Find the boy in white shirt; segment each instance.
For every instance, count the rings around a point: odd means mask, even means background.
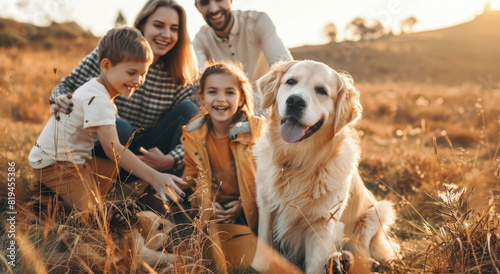
[[[185,182],[176,176],[158,172],[144,163],[119,142],[115,123],[116,109],[112,100],[119,95],[130,97],[135,90],[143,84],[149,67],[153,59],[153,53],[147,41],[137,29],[125,27],[111,30],[100,40],[98,61],[100,65],[101,75],[88,81],[75,91],[72,98],[73,110],[70,115],[60,114],[60,119],[52,116],[46,125],[28,156],[38,182],[44,186],[49,188],[62,198],[64,206],[68,209],[85,210],[102,201],[102,196],[106,195],[112,185],[118,169],[115,159],[119,166],[150,184],[162,200],[182,200],[183,193],[179,186],[184,186]],[[95,141],[100,141],[108,159],[91,156]],[[167,185],[173,190],[169,192]]]

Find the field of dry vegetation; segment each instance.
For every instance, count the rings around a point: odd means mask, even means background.
[[[500,134],[500,87],[479,82],[472,82],[456,85],[446,85],[408,81],[358,82],[354,78],[356,87],[361,91],[363,118],[359,125],[363,150],[360,172],[367,186],[379,197],[391,200],[396,204],[399,217],[394,233],[402,247],[401,258],[389,266],[382,266],[380,272],[395,273],[464,273],[500,273],[500,198],[499,194]],[[27,159],[29,152],[49,115],[48,99],[51,90],[61,77],[68,74],[93,47],[89,45],[76,49],[69,48],[63,51],[56,48],[35,50],[27,48],[1,48],[0,53],[0,121],[0,166],[0,175],[6,179],[8,163],[14,162],[16,169],[17,222],[16,241],[18,245],[17,264],[13,267],[7,264],[6,210],[7,200],[6,180],[2,179],[0,208],[2,213],[0,273],[32,273],[63,269],[77,263],[84,271],[128,272],[132,270],[183,273],[209,272],[209,263],[201,260],[201,248],[204,237],[195,227],[193,236],[182,243],[183,251],[174,251],[192,256],[195,260],[190,263],[180,261],[172,268],[138,266],[132,255],[118,266],[106,258],[114,252],[127,252],[116,248],[100,227],[82,226],[84,217],[74,219],[51,216],[42,221],[27,212],[22,220],[22,208],[26,208],[28,198],[23,191],[32,180]],[[102,245],[97,247],[103,265],[88,265],[84,262],[68,259],[47,264],[53,254],[59,252],[70,254],[78,241],[86,238],[93,237]],[[95,215],[105,220],[105,213],[97,211]],[[251,272],[245,268],[237,273]]]

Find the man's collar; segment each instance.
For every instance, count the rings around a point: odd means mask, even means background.
[[[217,34],[213,28],[212,30],[217,38],[222,40],[229,39],[230,36],[233,35],[238,35],[239,33],[239,24],[237,18],[236,20],[236,15],[238,12],[233,10],[231,13],[232,13],[232,17],[233,23],[231,29],[230,29],[228,37],[222,37],[218,35]]]
[[[230,35],[238,35],[239,33],[239,23],[236,16],[240,12],[232,10],[232,14],[233,20],[233,25],[230,32]]]

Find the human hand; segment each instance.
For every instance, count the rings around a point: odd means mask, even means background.
[[[221,219],[225,219],[225,214],[224,216],[225,211],[224,207],[217,202],[215,202],[214,205],[215,215],[215,219],[217,220]]]
[[[59,117],[59,113],[63,113],[69,115],[72,111],[73,103],[71,102],[72,96],[71,94],[67,94],[65,95],[61,95],[57,97],[53,100],[49,100],[51,107],[51,112],[57,117],[55,118]]]
[[[180,178],[174,175],[162,173],[158,173],[156,177],[150,184],[154,189],[161,200],[165,201],[174,201],[181,202],[184,200],[180,197],[185,197],[185,193],[181,189],[180,187],[184,187],[188,184]]]
[[[175,160],[172,155],[166,155],[162,152],[156,147],[152,148],[148,150],[140,146],[139,151],[143,155],[138,155],[138,158],[144,162],[144,163],[153,168],[160,171],[167,170],[173,168],[173,167]]]
[[[224,223],[235,223],[237,217],[238,217],[243,213],[243,209],[240,200],[235,200],[230,202],[223,207],[219,203],[215,202],[215,218],[218,219],[222,219],[223,224]]]

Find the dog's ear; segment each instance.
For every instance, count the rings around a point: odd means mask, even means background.
[[[266,109],[272,105],[275,101],[278,90],[280,84],[281,78],[286,71],[298,61],[291,61],[289,62],[279,62],[272,65],[269,72],[257,80],[257,86],[263,96],[261,107],[262,109]]]
[[[352,77],[347,74],[341,74],[335,73],[337,78],[338,88],[337,97],[335,103],[334,133],[336,134],[342,130],[346,125],[357,122],[361,116],[362,111],[362,107],[359,99],[360,95],[358,90],[354,87]]]

